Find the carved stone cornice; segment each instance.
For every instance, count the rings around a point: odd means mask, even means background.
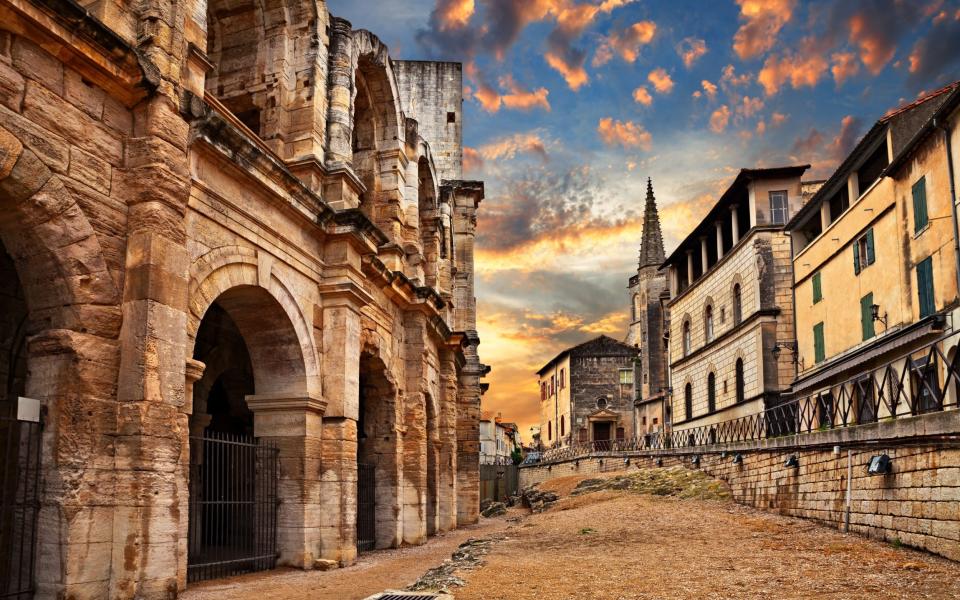
[[[326,410],[327,404],[325,400],[307,395],[293,395],[281,393],[273,393],[269,394],[263,394],[249,395],[245,397],[248,408],[253,412],[313,412],[322,416]]]

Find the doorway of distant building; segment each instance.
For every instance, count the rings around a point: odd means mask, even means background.
[[[608,421],[597,421],[593,423],[593,435],[594,449],[603,451],[610,449],[611,441],[611,423]]]

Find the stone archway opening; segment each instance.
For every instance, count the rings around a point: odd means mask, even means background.
[[[364,352],[360,358],[359,381],[360,388],[357,433],[358,490],[357,541],[358,551],[394,547],[399,544],[399,502],[400,478],[399,443],[397,425],[396,388],[388,377],[386,366],[379,357]]]
[[[304,429],[275,415],[278,406],[290,412],[291,402],[304,398],[306,388],[303,355],[295,330],[283,307],[266,289],[248,284],[228,289],[209,305],[196,331],[193,360],[204,367],[202,375],[193,385],[193,411],[190,422],[190,500],[187,569],[189,582],[272,568],[292,556],[303,559],[302,527],[296,527],[296,503],[302,503],[300,490],[281,484],[282,480],[303,484],[304,474],[294,477],[282,471],[280,458],[303,459]],[[289,503],[289,514],[277,506]]]
[[[0,415],[13,415],[17,397],[25,395],[27,369],[26,350],[27,323],[28,311],[23,289],[13,261],[0,240],[0,382],[3,386],[0,396]]]

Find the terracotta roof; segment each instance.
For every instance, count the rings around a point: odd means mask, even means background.
[[[911,102],[901,105],[890,110],[880,118],[881,123],[888,121],[893,117],[907,111],[928,101],[936,97],[952,91],[960,86],[960,81],[956,81],[931,92],[923,95]]]

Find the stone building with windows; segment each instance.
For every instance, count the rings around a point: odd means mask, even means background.
[[[807,205],[786,224],[792,240],[799,374],[792,391],[795,398],[820,397],[823,408],[815,418],[826,422],[836,401],[850,405],[850,421],[868,424],[891,414],[890,389],[884,392],[885,401],[878,401],[883,373],[871,373],[876,366],[897,359],[896,379],[911,389],[918,405],[905,408],[918,413],[943,407],[943,387],[955,398],[955,387],[944,380],[945,361],[955,359],[955,342],[943,350],[944,356],[932,356],[928,349],[914,352],[952,331],[957,308],[960,249],[957,244],[956,180],[960,167],[957,150],[960,146],[960,83],[954,83],[898,108],[880,118]],[[910,355],[910,364],[896,358]]]
[[[795,374],[791,354],[780,350],[793,344],[793,313],[790,239],[782,229],[789,219],[800,210],[811,189],[800,180],[808,165],[758,169],[742,169],[706,216],[664,262],[669,281],[671,421],[673,432],[696,428],[709,440],[711,424],[762,411],[779,400],[781,392],[788,387]]]
[[[351,565],[359,548],[408,545],[479,518],[478,425],[484,366],[478,361],[472,249],[483,182],[462,180],[462,71],[460,63],[398,61],[375,35],[330,15],[323,0],[82,2],[67,0],[0,0],[0,327],[0,368],[5,412],[18,396],[39,399],[44,411],[35,584],[37,598],[171,598],[195,579],[281,564],[310,570],[318,560]],[[218,501],[228,500],[253,512],[216,515]],[[247,454],[208,452],[231,444]],[[213,476],[229,482],[214,494]]]
[[[537,372],[540,395],[540,441],[544,449],[565,447],[572,444],[587,443],[609,444],[613,440],[632,438],[637,430],[633,402],[634,372],[637,348],[602,335],[591,340],[564,350]]]
[[[665,322],[665,310],[663,305],[667,293],[666,276],[659,269],[665,258],[659,215],[651,181],[648,177],[641,242],[637,273],[630,278],[628,287],[631,304],[630,323],[625,342],[640,350],[634,374],[634,403],[636,430],[637,435],[643,435],[663,430],[667,391],[667,351],[664,326]]]

